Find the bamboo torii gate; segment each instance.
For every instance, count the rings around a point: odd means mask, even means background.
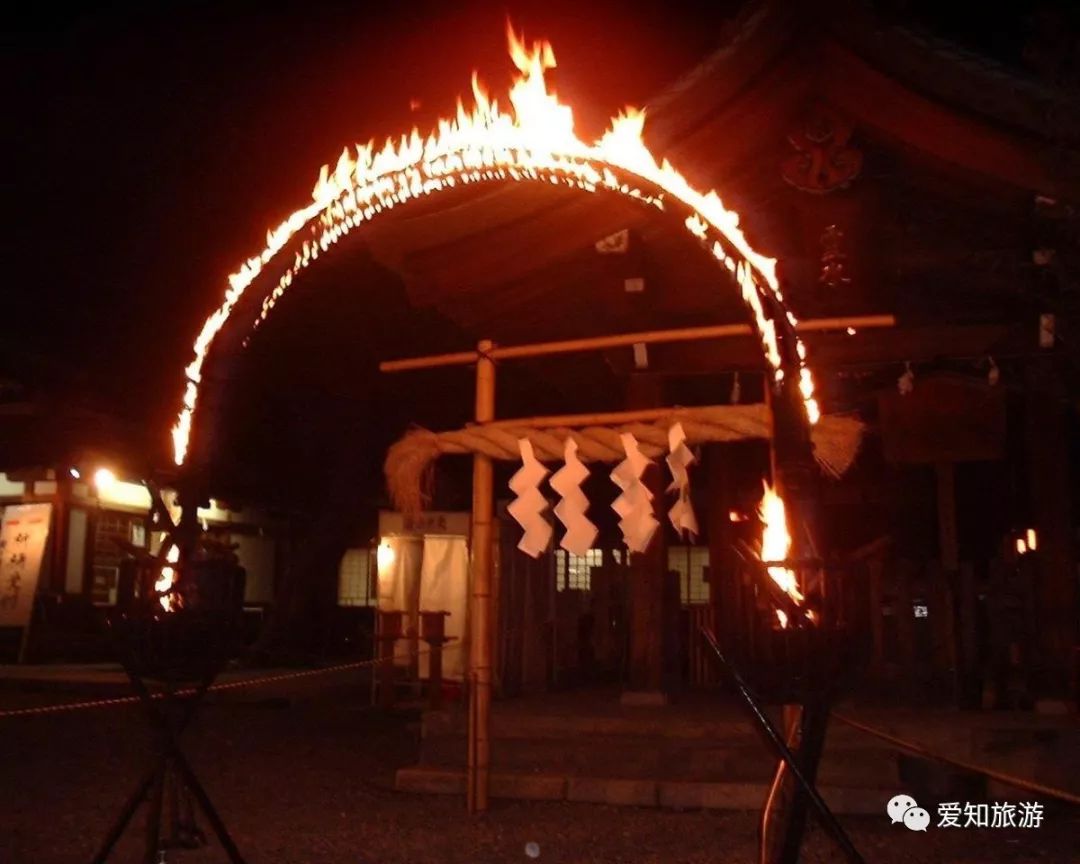
[[[343,151],[334,168],[324,164],[310,198],[266,233],[266,243],[230,274],[224,296],[196,335],[172,432],[174,462],[180,471],[182,514],[169,550],[178,560],[161,574],[168,592],[190,572],[199,532],[197,504],[207,496],[213,422],[224,397],[226,376],[220,373],[244,348],[292,285],[339,247],[396,208],[463,188],[508,185],[555,187],[578,194],[618,198],[668,223],[693,240],[742,301],[753,327],[701,328],[679,338],[669,332],[506,349],[484,342],[469,355],[416,361],[421,365],[477,365],[475,419],[482,424],[494,420],[495,360],[650,342],[756,333],[766,362],[774,459],[774,483],[791,506],[799,527],[788,562],[769,562],[779,567],[813,560],[816,554],[809,524],[817,499],[811,430],[820,415],[811,365],[798,330],[802,329],[785,298],[775,259],[761,253],[746,237],[736,212],[727,208],[718,192],[696,189],[671,162],[652,152],[644,139],[645,114],[630,108],[613,119],[609,130],[594,142],[586,142],[574,131],[572,109],[549,90],[543,74],[555,64],[550,43],[525,44],[508,26],[508,48],[518,72],[509,90],[508,112],[474,83],[471,109],[460,103],[454,117],[441,120],[426,139],[418,132],[391,139],[379,151],[371,144]],[[474,604],[477,656],[490,658],[489,605],[492,465],[490,455],[474,456]],[[487,805],[486,728],[490,696],[490,668],[477,666],[474,717],[474,808]],[[784,861],[791,864],[797,855],[802,832],[795,819]],[[792,764],[790,754],[778,749],[784,764]],[[849,326],[876,326],[863,318]],[[831,319],[829,326],[842,327],[844,319]],[[811,799],[816,792],[804,783],[802,788]]]
[[[379,370],[386,373],[476,364],[474,424],[457,433],[411,433],[389,449],[386,465],[387,480],[396,506],[407,511],[422,509],[424,494],[420,481],[430,463],[443,453],[473,453],[473,478],[471,529],[471,582],[468,660],[468,731],[466,797],[470,812],[486,811],[489,797],[493,625],[492,590],[493,458],[519,459],[516,448],[507,444],[508,439],[556,432],[562,438],[581,427],[607,427],[706,416],[715,420],[729,413],[729,421],[714,427],[714,437],[701,436],[698,441],[773,438],[772,406],[715,406],[705,409],[661,409],[495,421],[496,361],[595,351],[633,345],[722,339],[753,334],[750,325],[732,324],[634,333],[514,346],[496,346],[491,340],[480,340],[476,350],[380,362]],[[862,427],[858,421],[846,418],[822,418],[812,434],[815,447],[828,450],[832,458],[818,458],[828,473],[841,474],[855,455]],[[797,330],[807,332],[892,327],[896,322],[891,314],[806,320],[799,323]],[[592,436],[596,448],[579,453],[582,459],[603,459],[611,444]],[[561,459],[561,449],[539,447],[539,459]]]

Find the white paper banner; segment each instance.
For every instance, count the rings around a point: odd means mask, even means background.
[[[530,440],[523,438],[518,441],[522,457],[522,466],[509,481],[509,487],[517,496],[506,511],[520,524],[524,531],[517,548],[535,559],[548,548],[553,528],[542,514],[547,507],[547,501],[537,488],[549,471],[536,459]]]
[[[659,524],[653,515],[652,494],[640,479],[651,461],[641,453],[633,434],[625,433],[620,436],[627,458],[618,464],[611,473],[611,480],[624,491],[613,503],[612,507],[621,518],[619,525],[628,549],[635,553],[644,552]]]
[[[4,508],[0,538],[0,627],[24,627],[28,626],[40,574],[44,550],[50,527],[51,504],[14,505]]]
[[[583,556],[591,548],[598,532],[596,527],[585,515],[589,502],[580,485],[590,472],[577,456],[578,446],[573,439],[568,438],[565,443],[564,466],[551,477],[550,485],[562,498],[554,509],[554,513],[567,529],[559,545],[574,555]]]
[[[669,430],[669,454],[665,459],[674,480],[667,488],[667,492],[675,492],[678,497],[669,512],[669,519],[674,528],[681,536],[687,533],[695,537],[699,532],[698,525],[690,497],[690,485],[688,467],[696,461],[692,452],[686,445],[686,435],[680,423],[676,423]]]

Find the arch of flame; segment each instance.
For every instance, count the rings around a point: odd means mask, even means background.
[[[395,206],[455,186],[486,181],[534,181],[565,185],[590,192],[611,191],[684,216],[684,226],[734,276],[761,340],[763,351],[778,383],[789,373],[796,373],[808,423],[815,423],[819,413],[805,347],[795,332],[796,317],[787,309],[776,274],[776,261],[753,249],[739,227],[739,214],[725,208],[716,192],[700,193],[666,160],[658,161],[643,142],[644,113],[631,109],[613,119],[610,130],[594,143],[583,142],[574,131],[572,110],[548,90],[543,71],[556,65],[553,51],[546,41],[526,46],[507,25],[510,54],[519,72],[509,92],[510,112],[502,111],[472,76],[473,106],[468,112],[459,100],[456,117],[440,121],[437,130],[424,139],[415,131],[376,150],[371,143],[344,150],[333,171],[323,165],[309,202],[267,232],[265,247],[230,275],[224,300],[205,322],[197,338],[177,421],[172,431],[175,463],[182,466],[187,458],[204,362],[217,335],[221,332],[244,293],[273,260],[280,275],[264,297],[258,317],[250,325],[256,329],[298,275],[354,229]]]

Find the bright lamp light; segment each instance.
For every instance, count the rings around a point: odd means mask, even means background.
[[[377,548],[376,557],[378,570],[381,572],[386,570],[393,565],[395,558],[395,552],[392,546],[384,539]]]
[[[117,482],[117,478],[115,474],[112,470],[103,467],[98,469],[94,475],[94,485],[100,490],[106,490],[115,486]]]

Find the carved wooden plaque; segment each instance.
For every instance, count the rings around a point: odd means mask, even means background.
[[[916,377],[913,390],[905,396],[895,389],[879,393],[879,420],[885,455],[889,461],[900,463],[927,463],[959,461],[995,460],[1003,457],[1005,449],[1006,411],[1004,388],[991,386],[982,380],[953,375]]]

